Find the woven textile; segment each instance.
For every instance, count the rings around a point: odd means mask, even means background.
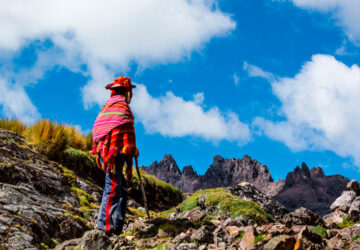
[[[136,140],[133,122],[134,120],[132,113],[128,105],[125,101],[123,97],[117,95],[110,98],[105,104],[95,122],[93,130],[93,141],[94,147],[91,153],[96,156],[96,162],[98,167],[105,171],[107,167],[112,171],[114,170],[115,162],[115,157],[120,154],[135,156],[139,155],[136,146]]]
[[[96,119],[93,129],[93,139],[94,143],[98,143],[98,142],[109,134],[111,130],[120,125],[128,123],[134,124],[134,118],[129,106],[128,105],[125,100],[125,97],[118,95],[114,95],[107,101]]]
[[[93,152],[96,156],[96,162],[98,167],[105,171],[108,166],[112,172],[115,164],[115,157],[121,154],[134,156],[138,156],[138,151],[136,145],[136,139],[133,124],[123,124],[118,127],[113,129],[110,134],[107,135],[104,140],[100,140],[94,147],[94,151]]]

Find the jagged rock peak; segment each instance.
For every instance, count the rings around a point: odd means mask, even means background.
[[[184,166],[182,170],[182,174],[185,176],[192,176],[196,177],[198,176],[196,172],[196,170],[195,172],[192,166]]]
[[[225,159],[223,157],[219,155],[215,155],[213,158],[213,162],[221,162]]]
[[[310,171],[308,167],[305,163],[306,162],[302,162],[302,166],[301,168],[304,178],[310,178]]]
[[[181,172],[176,162],[171,154],[166,154],[168,155],[164,155],[163,159],[159,162],[158,167],[163,168],[167,168],[172,171],[177,172],[175,173],[181,174]]]
[[[284,187],[275,197],[277,200],[290,210],[294,210],[300,207],[305,207],[320,215],[323,215],[331,211],[330,206],[346,187],[346,185],[350,180],[344,176],[338,175],[325,176],[325,175],[321,167],[314,167],[309,170],[308,166],[304,163],[301,163],[301,169],[298,165],[293,171],[288,173],[286,179]]]
[[[311,177],[324,177],[325,175],[323,169],[319,166],[317,167],[312,167],[310,170]]]
[[[286,180],[285,185],[288,187],[290,187],[297,183],[303,182],[307,182],[311,180],[311,173],[307,165],[303,162],[302,161],[301,168],[298,166],[297,165],[293,172],[289,172],[286,177]]]

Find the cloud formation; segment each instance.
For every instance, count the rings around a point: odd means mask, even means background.
[[[247,72],[247,74],[251,77],[259,77],[267,79],[269,81],[273,81],[275,78],[273,74],[269,72],[264,71],[264,70],[259,67],[255,65],[249,64],[248,62],[244,61],[243,66],[243,70]]]
[[[200,137],[213,142],[217,142],[224,140],[237,142],[239,145],[247,143],[251,138],[251,134],[247,125],[241,122],[236,114],[232,112],[222,113],[217,107],[213,107],[207,110],[203,108],[202,104],[204,97],[202,93],[194,95],[194,100],[187,101],[175,95],[171,92],[167,92],[166,95],[156,98],[150,95],[144,85],[138,84],[134,92],[134,99],[131,105],[136,117],[137,121],[142,123],[148,133],[159,133],[164,136],[177,137],[189,136]]]
[[[291,78],[287,77],[280,78],[271,82],[274,95],[278,97],[282,104],[280,111],[285,119],[283,121],[275,122],[259,118],[254,119],[254,125],[259,128],[262,133],[271,138],[285,143],[288,147],[295,151],[308,149],[317,150],[330,150],[343,157],[352,157],[357,165],[360,166],[360,118],[360,69],[358,65],[348,66],[329,55],[322,55],[318,54],[313,56],[311,61],[306,62],[298,74]]]
[[[40,118],[40,115],[37,110],[32,103],[28,96],[24,90],[24,88],[17,85],[11,85],[4,79],[0,77],[0,103],[3,107],[3,114],[8,118],[21,118],[22,121],[27,124],[31,123]]]
[[[127,0],[119,1],[115,0],[97,1],[77,0],[79,1],[63,0],[48,1],[44,0],[5,0],[0,2],[0,51],[4,51],[8,54],[12,52],[16,53],[33,41],[50,39],[55,47],[65,52],[71,52],[72,56],[88,66],[89,82],[83,89],[83,100],[86,107],[96,104],[102,104],[106,96],[103,84],[113,79],[116,73],[125,72],[131,63],[136,63],[141,69],[156,64],[173,63],[190,56],[192,52],[201,49],[212,37],[225,35],[235,29],[236,24],[227,14],[223,13],[215,6],[214,1],[200,0],[141,0],[137,1]]]
[[[343,27],[345,32],[350,39],[360,45],[360,16],[359,12],[360,8],[360,1],[356,0],[291,0],[295,5],[301,8],[312,10],[319,11],[323,13],[332,13],[336,19],[339,25]]]

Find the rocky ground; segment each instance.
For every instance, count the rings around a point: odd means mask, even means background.
[[[267,196],[250,183],[243,183],[224,188],[200,190],[192,194],[184,195],[170,185],[145,174],[144,179],[151,209],[151,218],[146,218],[136,178],[130,192],[132,198],[129,202],[129,211],[122,234],[108,236],[94,227],[102,189],[83,174],[76,174],[80,171],[74,166],[65,166],[48,160],[35,152],[24,142],[24,138],[8,131],[0,130],[0,249],[44,249],[48,248],[63,249],[220,249],[360,249],[360,224],[355,223],[360,219],[360,187],[356,181],[349,182],[345,190],[331,206],[332,212],[322,217],[305,208],[300,208],[290,212],[279,202]],[[89,171],[97,171],[90,166]],[[94,179],[97,174],[90,174]]]
[[[107,237],[104,233],[98,230],[89,231],[81,238],[70,240],[58,245],[56,249],[68,249],[72,248],[87,249],[270,249],[360,249],[360,224],[348,221],[346,216],[340,219],[333,215],[322,218],[306,208],[301,208],[289,213],[284,209],[280,219],[276,220],[254,205],[249,204],[246,210],[238,210],[240,214],[235,214],[228,210],[220,208],[225,204],[214,202],[214,197],[220,189],[215,189],[208,191],[200,191],[191,196],[174,209],[161,213],[152,214],[153,218],[149,219],[140,214],[136,216],[129,216],[124,233],[118,236]],[[252,194],[248,192],[251,188],[257,195],[260,191],[255,189],[251,184],[245,183],[237,186],[237,193],[247,193],[249,201]],[[273,202],[271,206],[274,212],[278,213],[275,208],[282,205]],[[223,190],[219,191],[224,194],[229,191]],[[335,209],[334,214],[338,214],[339,210]],[[235,201],[237,199],[229,194]],[[224,200],[229,197],[222,197]]]

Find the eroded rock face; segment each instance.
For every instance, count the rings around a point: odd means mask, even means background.
[[[301,167],[296,167],[294,171],[287,174],[285,184],[282,189],[274,198],[282,204],[288,209],[292,211],[301,207],[305,207],[322,216],[331,212],[330,206],[335,200],[345,189],[349,179],[339,175],[325,176],[321,168],[319,167],[309,169],[304,162]]]
[[[31,150],[24,142],[24,138],[14,133],[2,130],[0,130],[0,240],[0,249],[11,249],[40,248],[40,243],[51,246],[53,242],[51,238],[61,241],[81,236],[91,226],[90,222],[84,219],[82,211],[75,208],[80,206],[77,193],[70,190],[72,186],[83,187],[89,194],[93,194],[92,201],[98,204],[102,191],[99,187],[79,178],[66,174],[64,168],[40,155]],[[96,210],[89,210],[88,214],[96,213]]]
[[[229,192],[245,200],[253,201],[259,204],[266,212],[270,214],[273,218],[278,219],[282,218],[288,211],[284,206],[277,201],[267,196],[263,193],[257,189],[251,184],[246,182],[243,182],[243,183],[226,188]]]

